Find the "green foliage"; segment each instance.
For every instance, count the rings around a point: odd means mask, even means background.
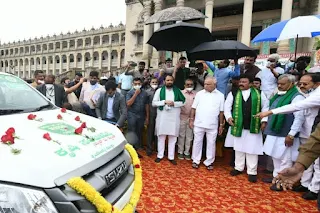
[[[315,37],[317,38],[315,38],[314,49],[319,50],[320,48],[320,38]]]

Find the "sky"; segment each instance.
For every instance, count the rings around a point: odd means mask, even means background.
[[[125,0],[42,0],[0,0],[1,9],[0,16],[0,38],[1,44],[26,39],[32,38],[50,35],[51,37],[54,33],[59,36],[61,32],[66,33],[69,31],[72,33],[76,30],[80,31],[86,28],[87,30],[93,27],[98,28],[102,25],[106,28],[111,23],[114,25],[118,25],[121,20],[123,24],[125,24],[126,8]]]

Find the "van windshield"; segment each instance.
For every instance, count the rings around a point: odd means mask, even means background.
[[[21,79],[14,76],[0,74],[0,115],[13,114],[13,113],[38,111],[47,108],[53,108],[54,106],[47,100],[38,93],[30,86],[26,82]]]

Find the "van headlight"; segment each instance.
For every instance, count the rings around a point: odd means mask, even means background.
[[[41,190],[33,189],[23,187],[11,186],[13,185],[0,184],[0,212],[24,213],[58,213],[49,197]]]

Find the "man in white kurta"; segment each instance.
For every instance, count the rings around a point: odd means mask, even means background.
[[[306,170],[305,170],[301,179],[301,184],[293,187],[293,191],[301,192],[305,192],[301,197],[307,200],[315,200],[318,198],[318,194],[320,187],[320,171],[319,158]],[[316,76],[315,74],[307,74],[302,76],[299,82],[300,89],[306,97],[317,95],[320,90],[319,83],[320,85],[320,76]],[[319,108],[310,108],[305,110],[304,111],[305,121],[302,126],[299,137],[301,144],[305,144],[310,136],[312,132],[312,128],[315,121],[316,116],[317,118],[319,112]],[[316,88],[316,90],[313,89]]]
[[[277,87],[277,77],[278,79],[279,75],[284,74],[284,70],[281,67],[277,66],[280,56],[277,54],[273,54],[269,56],[267,66],[260,71],[256,76],[256,77],[261,79],[261,89],[269,100],[272,96],[272,94]]]
[[[230,125],[225,142],[225,147],[233,147],[235,151],[235,167],[230,173],[233,177],[242,173],[246,164],[247,168],[248,180],[251,182],[257,182],[258,155],[263,155],[263,138],[260,129],[263,131],[266,125],[267,118],[261,119],[252,117],[261,111],[268,111],[269,107],[269,101],[266,97],[263,92],[256,90],[258,89],[251,88],[253,79],[245,75],[240,75],[239,90],[228,94],[224,107],[224,114],[226,119]],[[242,122],[237,124],[238,115],[234,112],[237,110],[236,104],[241,101],[242,108],[240,116],[242,116]],[[236,135],[233,130],[239,125],[241,128],[241,135]],[[252,106],[256,103],[260,105],[257,106],[259,110],[254,110]],[[253,126],[256,125],[256,129],[252,129]],[[235,100],[237,96],[240,100]]]
[[[268,124],[265,130],[265,134],[267,135],[264,145],[264,153],[272,157],[274,166],[273,177],[276,177],[280,171],[286,168],[290,168],[298,156],[298,149],[300,144],[299,135],[300,130],[301,132],[301,127],[305,120],[304,111],[299,111],[294,113],[288,114],[281,117],[273,115],[268,118]],[[278,82],[278,86],[279,92],[270,101],[270,109],[274,109],[291,103],[295,103],[299,101],[305,99],[298,91],[294,84],[295,82],[295,78],[293,75],[285,74],[279,77]],[[283,188],[278,189],[274,183],[270,189],[274,191],[281,191]]]
[[[192,153],[192,158],[193,162],[192,167],[194,168],[198,168],[201,160],[202,154],[203,140],[204,134],[206,134],[207,144],[206,155],[206,159],[204,163],[208,170],[213,170],[213,163],[215,159],[216,145],[216,138],[219,130],[219,135],[221,135],[223,131],[224,125],[224,118],[223,114],[224,102],[224,96],[221,92],[216,89],[216,84],[217,82],[215,78],[210,76],[205,79],[204,87],[205,89],[197,93],[192,107],[189,124],[190,124],[190,128],[193,128],[194,134],[194,141]]]
[[[155,132],[158,137],[158,153],[155,162],[159,163],[164,156],[165,146],[166,137],[168,136],[168,160],[174,165],[178,165],[174,159],[176,141],[178,136],[179,136],[180,118],[181,107],[184,106],[185,98],[178,87],[173,86],[174,77],[168,75],[165,79],[165,86],[164,86],[156,91],[152,103],[152,107],[158,107],[157,112]]]

